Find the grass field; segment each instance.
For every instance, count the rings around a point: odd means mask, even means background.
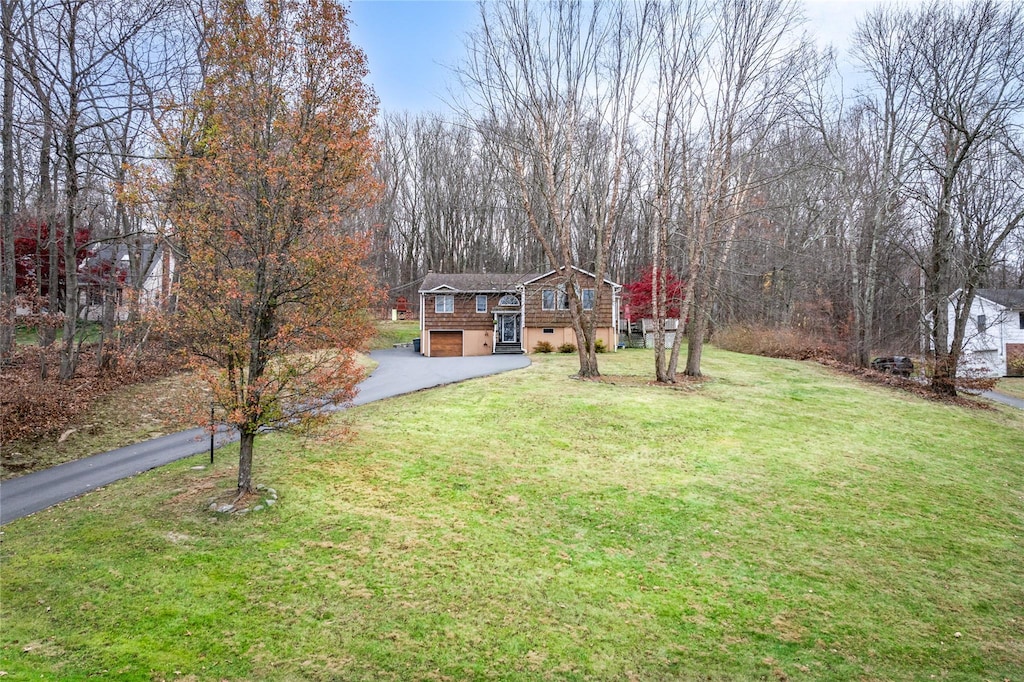
[[[102,330],[102,325],[95,322],[79,322],[77,337],[87,344],[97,343],[100,338]],[[17,326],[15,332],[15,339],[17,344],[22,345],[35,345],[39,343],[37,327]],[[56,329],[56,338],[59,342],[63,337],[63,328]]]
[[[1024,378],[1020,377],[1007,377],[999,380],[996,386],[996,390],[1008,395],[1024,399]]]
[[[390,349],[397,343],[408,343],[420,335],[418,320],[406,320],[397,322],[385,321],[378,321],[377,326],[377,335],[371,345],[371,350]]]
[[[611,384],[573,381],[573,356],[541,356],[529,369],[355,408],[337,419],[352,437],[261,437],[257,442],[256,479],[277,488],[279,504],[245,516],[220,517],[204,510],[208,499],[233,485],[233,449],[222,451],[213,470],[192,470],[203,458],[185,460],[3,527],[0,668],[9,679],[380,680],[472,679],[745,680],[1020,680],[1024,668],[1024,411],[971,409],[931,403],[834,374],[819,366],[707,350],[705,366],[713,380],[676,389],[642,385],[652,360],[647,350],[601,356]]]

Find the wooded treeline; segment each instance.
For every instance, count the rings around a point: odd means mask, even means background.
[[[140,325],[147,277],[161,270],[155,259],[165,258],[163,295],[170,291],[170,249],[164,247],[169,234],[166,194],[160,190],[162,131],[183,95],[195,88],[200,79],[202,5],[172,0],[130,4],[105,0],[3,0],[4,95],[3,102],[3,276],[0,335],[0,356],[12,353],[15,312],[22,313],[17,322],[38,328],[39,346],[48,347],[61,333],[59,377],[67,380],[77,371],[85,318],[100,324],[99,362],[106,367],[123,351],[139,347],[147,335]],[[155,299],[158,291],[150,291],[150,304],[166,304]]]
[[[467,41],[468,55],[458,69],[464,95],[454,116],[385,113],[380,119],[379,175],[386,190],[373,215],[376,268],[395,296],[410,295],[426,271],[542,271],[568,262],[627,283],[653,265],[657,279],[673,273],[685,282],[681,295],[690,320],[688,374],[700,374],[700,344],[716,328],[736,323],[797,328],[840,347],[848,358],[864,366],[873,353],[936,349],[937,390],[949,392],[972,293],[980,287],[1024,287],[1024,11],[1020,2],[928,3],[916,8],[881,7],[862,17],[854,29],[850,56],[855,67],[843,89],[836,54],[818,51],[803,33],[800,4],[789,0],[546,4],[507,0],[480,4],[480,25]],[[946,299],[963,288],[957,326],[946,330]],[[659,348],[659,379],[672,380],[676,359]]]
[[[734,323],[797,328],[842,348],[847,357],[864,365],[873,353],[936,349],[937,390],[949,391],[972,294],[978,287],[1024,287],[1024,5],[1018,0],[876,8],[853,28],[850,68],[806,38],[797,0],[726,0],[534,3],[527,0],[499,0],[479,4],[480,19],[455,74],[461,95],[449,115],[382,112],[375,131],[380,200],[359,219],[372,236],[372,264],[392,295],[412,297],[426,271],[541,271],[569,263],[625,283],[653,266],[655,311],[681,304],[690,322],[686,374],[700,374],[700,346],[715,330]],[[216,1],[2,0],[4,64],[3,133],[3,268],[0,353],[12,350],[15,302],[29,310],[43,346],[53,343],[61,327],[60,376],[73,375],[85,312],[101,323],[104,363],[146,339],[141,305],[173,306],[173,167],[166,158],[199,152],[183,132],[204,126],[204,112],[184,107],[206,78],[209,27],[221,9]],[[658,344],[658,378],[672,381],[678,358]],[[956,325],[946,329],[945,297],[963,288]],[[665,300],[669,275],[682,280],[681,301]],[[580,338],[588,339],[585,316],[578,315]]]

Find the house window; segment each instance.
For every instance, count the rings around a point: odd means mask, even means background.
[[[487,313],[487,295],[476,295],[476,313]]]
[[[581,301],[583,310],[590,311],[588,310],[593,310],[595,301],[595,289],[583,289],[581,293]]]
[[[543,328],[542,331],[543,334],[554,334],[554,328]]]
[[[558,310],[569,310],[569,299],[564,285],[559,285],[558,290]]]
[[[1024,329],[1024,312],[1020,312],[1019,315],[1019,327],[1020,329]]]
[[[435,295],[435,313],[454,313],[454,295]]]
[[[555,294],[554,290],[548,289],[544,289],[542,292],[542,310],[546,311],[555,309]]]
[[[987,321],[985,315],[977,315],[977,328],[979,333],[984,333],[987,328]]]
[[[510,294],[506,294],[501,297],[499,301],[499,305],[504,307],[509,306],[519,306],[520,302],[517,296]]]

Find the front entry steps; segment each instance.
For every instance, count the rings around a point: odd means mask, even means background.
[[[523,354],[524,352],[518,343],[499,343],[494,346],[494,354]]]

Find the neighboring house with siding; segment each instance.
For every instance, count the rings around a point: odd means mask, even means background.
[[[972,304],[965,332],[963,355],[963,365],[986,376],[996,377],[1024,375],[1024,289],[978,289]],[[956,301],[963,291],[959,290],[950,297],[948,308],[949,329],[954,328]]]
[[[428,274],[420,288],[420,317],[421,353],[429,357],[452,357],[531,352],[540,341],[546,341],[556,348],[565,343],[577,344],[568,307],[568,295],[565,289],[567,279],[560,269],[545,273],[523,274]],[[597,337],[609,348],[616,348],[621,286],[608,280],[598,283],[593,274],[575,268],[584,310],[596,315]]]

